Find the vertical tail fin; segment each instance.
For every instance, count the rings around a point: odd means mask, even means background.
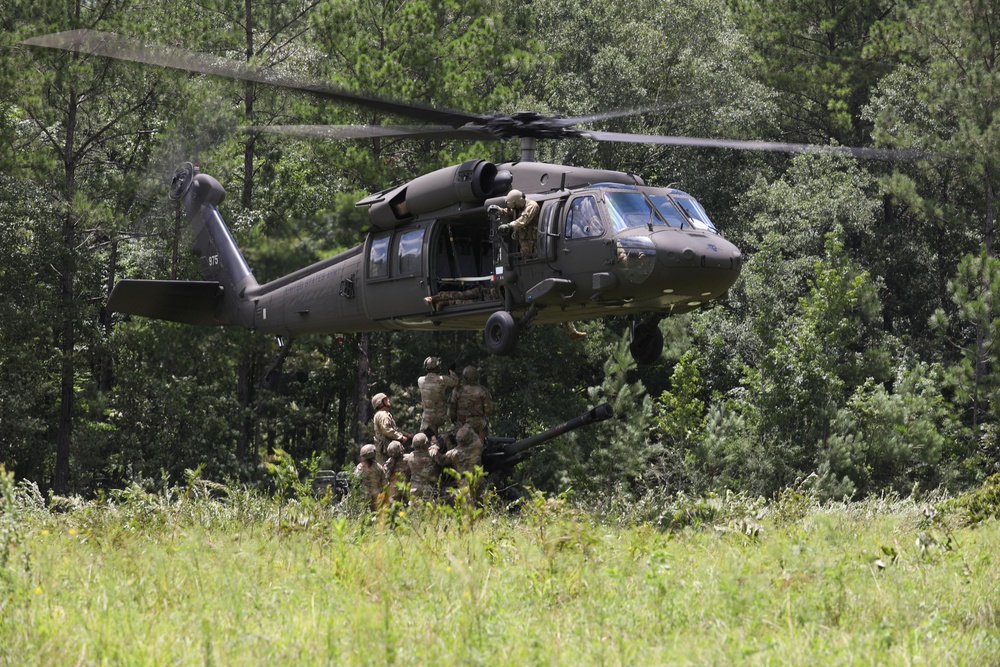
[[[254,326],[254,300],[259,286],[216,207],[225,199],[225,191],[215,178],[198,172],[196,167],[189,163],[175,171],[170,197],[182,201],[187,215],[194,229],[193,251],[199,256],[205,281],[123,280],[118,282],[110,294],[107,306],[110,311],[190,324]]]
[[[222,218],[217,207],[225,198],[225,190],[217,180],[210,175],[198,173],[198,168],[188,162],[176,171],[172,182],[171,199],[181,199],[188,218],[192,225],[195,237],[192,247],[193,252],[200,257],[201,271],[206,280],[217,282],[224,288],[220,317],[224,323],[253,326],[253,306],[239,307],[255,295],[259,286],[236,242]]]

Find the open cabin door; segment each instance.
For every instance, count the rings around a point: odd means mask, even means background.
[[[484,214],[470,216],[437,222],[430,231],[429,248],[429,286],[431,295],[445,292],[452,293],[492,287],[493,270],[489,220]],[[484,295],[476,295],[459,301],[474,300],[487,300]]]

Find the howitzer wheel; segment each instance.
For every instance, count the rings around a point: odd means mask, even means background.
[[[497,311],[489,317],[484,330],[484,342],[487,349],[491,354],[500,355],[506,355],[513,351],[518,339],[518,326],[512,315],[506,311]]]

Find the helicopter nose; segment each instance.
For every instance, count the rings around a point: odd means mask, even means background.
[[[690,305],[697,305],[695,301],[716,298],[726,292],[735,283],[741,272],[743,259],[741,251],[733,244],[720,236],[703,233],[690,233],[657,240],[658,250],[658,269],[662,272],[664,280],[663,294],[689,295],[694,300]]]
[[[742,253],[735,245],[718,235],[698,231],[692,232],[673,229],[655,233],[649,236],[625,238],[619,241],[619,262],[624,269],[623,276],[626,281],[647,290],[656,289],[666,298],[686,301],[692,306],[721,296],[735,283],[742,269]]]

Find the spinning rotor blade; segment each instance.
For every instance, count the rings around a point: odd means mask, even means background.
[[[833,153],[851,155],[858,158],[879,159],[915,159],[931,156],[931,153],[915,150],[906,150],[850,147],[842,146],[740,140],[727,140],[655,135],[646,135],[584,130],[581,135],[599,141],[634,143],[644,143],[679,146],[703,147],[797,153]]]
[[[336,101],[350,103],[374,110],[424,121],[457,126],[482,120],[481,116],[459,111],[445,110],[423,105],[401,102],[371,95],[362,95],[312,80],[280,75],[264,68],[180,48],[145,44],[111,33],[81,29],[46,35],[25,40],[25,44],[165,67],[184,71],[222,76],[238,80],[267,84],[288,89],[307,92]]]
[[[457,127],[443,125],[391,126],[363,125],[273,125],[271,126],[248,126],[241,129],[250,132],[254,132],[329,139],[357,139],[381,137],[402,137],[420,139],[437,139],[494,140],[498,138],[480,126]]]
[[[355,93],[313,80],[283,75],[253,65],[179,48],[145,44],[111,33],[82,29],[51,34],[24,40],[24,44],[81,53],[258,83],[309,93],[339,102],[344,102],[392,115],[407,117],[429,124],[422,126],[385,126],[363,125],[324,126],[318,125],[255,126],[246,129],[250,131],[336,139],[351,139],[381,137],[482,140],[520,139],[525,140],[578,138],[583,137],[598,141],[799,153],[836,153],[871,159],[915,159],[932,156],[929,152],[919,151],[738,140],[732,140],[637,134],[586,130],[576,127],[580,124],[663,110],[677,105],[656,105],[644,108],[618,110],[572,118],[562,118],[524,110],[511,114],[475,114]]]
[[[670,109],[675,109],[680,106],[688,106],[687,104],[667,103],[631,109],[620,109],[597,113],[585,116],[560,119],[552,119],[556,122],[569,126],[630,116],[663,111]]]

